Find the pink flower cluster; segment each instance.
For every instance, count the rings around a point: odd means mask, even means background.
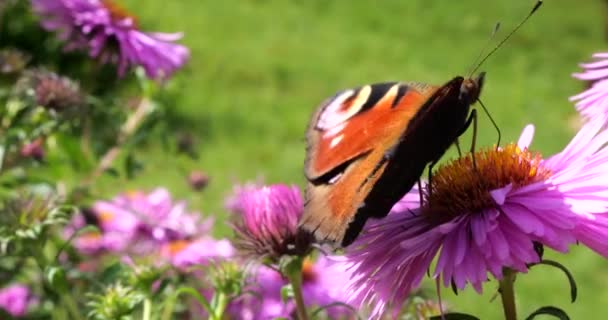
[[[66,236],[70,236],[77,230],[85,226],[87,218],[95,223],[100,231],[85,232],[75,238],[75,245],[81,252],[92,255],[108,252],[134,256],[157,255],[177,267],[187,267],[191,265],[200,264],[215,257],[227,258],[233,256],[234,250],[229,241],[224,239],[218,240],[211,237],[210,233],[213,221],[209,219],[203,220],[199,213],[187,211],[186,203],[182,201],[174,202],[166,189],[158,188],[148,193],[138,191],[128,192],[119,195],[108,201],[98,201],[93,204],[90,210],[86,210],[83,215],[75,216],[71,226],[66,231]]]

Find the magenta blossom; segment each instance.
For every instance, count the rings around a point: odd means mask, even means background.
[[[232,318],[236,319],[251,320],[265,320],[279,318],[289,318],[291,314],[296,310],[293,301],[283,302],[281,298],[281,288],[288,283],[278,272],[265,266],[258,266],[253,275],[243,295],[232,301],[227,310],[227,314]]]
[[[0,307],[13,316],[18,317],[23,316],[26,314],[28,307],[32,301],[31,298],[29,289],[26,286],[18,284],[14,284],[7,287],[0,289]]]
[[[230,241],[225,239],[217,240],[209,237],[205,237],[189,241],[187,240],[178,240],[165,244],[161,249],[161,255],[170,261],[173,266],[182,269],[197,265],[203,265],[210,261],[218,258],[223,259],[229,258],[233,256],[235,251]]]
[[[590,87],[583,92],[570,98],[571,101],[576,101],[576,108],[582,115],[588,119],[594,119],[598,117],[605,118],[608,116],[608,53],[597,53],[592,56],[598,61],[580,64],[585,69],[584,72],[572,74],[575,78],[589,82]]]
[[[330,319],[341,319],[355,314],[356,308],[349,309],[346,305],[348,298],[349,291],[347,289],[350,276],[348,265],[341,261],[326,257],[320,256],[314,263],[309,260],[304,261],[302,273],[303,279],[302,288],[305,305],[324,308]]]
[[[347,297],[347,285],[350,273],[346,270],[346,265],[341,262],[332,260],[321,256],[315,263],[308,259],[304,261],[302,289],[306,307],[312,308],[324,307],[330,319],[344,319],[354,313],[347,307],[336,303],[346,303]],[[247,293],[235,300],[229,308],[228,313],[236,319],[260,320],[280,317],[289,318],[295,311],[295,305],[293,301],[282,302],[280,289],[289,283],[279,272],[264,266],[259,266],[254,274],[251,285],[246,289]]]
[[[42,17],[42,25],[46,30],[58,32],[61,40],[67,42],[66,49],[70,50],[79,49],[86,50],[91,57],[98,58],[104,63],[110,62],[118,65],[118,72],[121,77],[127,69],[133,66],[142,66],[148,77],[153,79],[166,78],[183,66],[189,57],[189,51],[186,47],[173,43],[181,38],[181,34],[153,33],[144,32],[139,29],[136,18],[112,0],[32,0],[33,9]]]
[[[85,253],[93,253],[101,251],[108,251],[139,255],[144,255],[160,251],[163,246],[173,243],[190,243],[197,239],[207,236],[210,231],[212,222],[211,218],[204,221],[199,213],[187,211],[185,201],[174,202],[167,190],[163,188],[158,188],[149,193],[135,191],[121,194],[109,201],[98,201],[94,203],[89,213],[96,222],[101,232],[90,232],[75,239],[75,245]],[[67,230],[66,237],[85,225],[84,217],[76,216]],[[176,250],[168,250],[176,253]]]
[[[241,189],[227,202],[230,210],[234,213],[237,221],[234,227],[237,237],[236,246],[244,253],[252,257],[276,260],[285,254],[305,254],[309,249],[311,238],[297,232],[297,225],[303,211],[303,201],[299,190],[296,186],[289,187],[282,184],[262,187],[246,187]]]
[[[399,308],[421,281],[434,259],[438,256],[433,276],[447,287],[453,283],[460,290],[470,283],[479,292],[489,275],[502,280],[504,268],[526,273],[530,264],[538,263],[542,259],[534,244],[540,244],[560,252],[567,252],[569,246],[578,242],[604,256],[608,255],[608,149],[603,147],[608,141],[608,131],[602,131],[603,121],[593,121],[585,125],[562,152],[545,159],[527,150],[533,131],[531,127],[524,131],[519,145],[509,144],[503,148],[478,151],[475,155],[476,169],[472,168],[471,154],[440,167],[435,173],[431,185],[427,187],[423,207],[418,202],[418,191],[413,191],[395,206],[387,218],[372,224],[346,252],[354,276],[351,280],[352,302],[373,306],[374,316],[379,316],[389,307]]]

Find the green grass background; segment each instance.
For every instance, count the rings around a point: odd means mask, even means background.
[[[502,37],[520,21],[534,3],[528,0],[397,1],[249,0],[178,0],[174,1],[128,0],[124,5],[138,16],[143,26],[162,31],[184,31],[184,42],[192,51],[191,62],[176,78],[180,94],[173,107],[184,129],[195,134],[200,157],[197,161],[184,159],[164,151],[159,144],[147,146],[142,152],[147,165],[137,180],[118,182],[108,177],[101,183],[108,196],[128,188],[151,188],[158,185],[168,186],[177,197],[190,200],[193,208],[218,217],[218,235],[229,234],[223,223],[223,200],[234,184],[262,178],[266,183],[291,183],[303,185],[304,134],[310,115],[320,102],[341,89],[379,81],[400,80],[442,84],[456,75],[465,75],[498,20],[502,25],[498,38]],[[583,84],[571,78],[571,73],[578,70],[577,63],[588,60],[591,53],[605,49],[606,8],[601,0],[547,0],[542,9],[506,44],[481,67],[488,73],[482,99],[500,126],[505,141],[515,141],[524,125],[532,122],[537,128],[533,147],[546,155],[558,152],[575,133],[579,121],[568,97],[582,90]],[[579,300],[570,305],[566,278],[556,270],[541,266],[518,278],[516,286],[520,315],[524,316],[540,306],[552,304],[562,307],[575,319],[604,319],[608,298],[608,263],[585,248],[577,247],[567,256],[547,254],[568,266],[579,283]],[[484,319],[500,319],[500,301],[489,302],[497,286],[489,282],[482,297],[470,289],[455,296],[444,289],[444,298],[454,310],[472,313]],[[190,192],[185,177],[191,169],[202,169],[211,175],[211,184],[202,194]],[[492,145],[497,137],[487,118],[481,116],[479,139],[481,145]]]

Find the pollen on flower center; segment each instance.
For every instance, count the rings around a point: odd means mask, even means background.
[[[130,19],[134,25],[137,25],[137,18],[126,9],[122,6],[112,0],[101,0],[102,5],[109,11],[111,18],[115,21],[119,21],[123,20]]]
[[[168,250],[169,255],[173,256],[185,249],[190,243],[189,241],[183,240],[177,240],[172,242],[171,242],[166,245],[166,249]]]
[[[475,168],[473,164],[473,156],[470,154],[445,164],[433,173],[432,180],[424,192],[423,212],[439,222],[443,222],[463,214],[473,214],[483,209],[496,206],[490,191],[512,184],[514,188],[524,186],[547,178],[552,172],[540,165],[541,159],[540,154],[534,154],[526,149],[522,150],[515,144],[510,144],[502,148],[497,149],[493,148],[483,149],[474,154],[475,162]]]

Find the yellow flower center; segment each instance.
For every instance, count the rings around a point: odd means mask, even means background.
[[[166,244],[167,253],[171,256],[174,256],[184,250],[190,243],[189,241],[183,240],[176,240]]]
[[[115,216],[114,212],[108,211],[101,211],[100,213],[99,211],[98,217],[100,222],[105,223],[113,221]]]
[[[119,21],[129,19],[133,22],[134,25],[137,25],[137,18],[126,9],[122,6],[112,0],[101,0],[101,4],[109,11],[111,18],[115,21]]]
[[[432,180],[424,192],[424,198],[422,210],[423,214],[427,214],[435,223],[443,223],[460,215],[470,213],[475,213],[487,208],[496,207],[495,202],[491,195],[490,191],[504,187],[510,184],[515,188],[527,185],[548,178],[551,174],[550,170],[540,165],[541,157],[538,153],[532,153],[526,149],[522,150],[515,144],[510,144],[500,149],[486,148],[474,153],[475,167],[473,157],[470,153],[465,156],[443,165],[433,173]]]

